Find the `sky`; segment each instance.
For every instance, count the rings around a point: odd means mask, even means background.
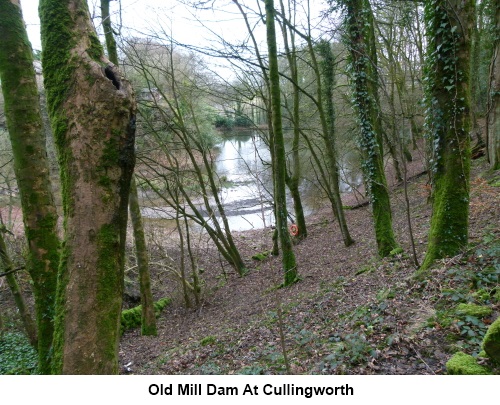
[[[165,0],[121,0],[121,14],[119,10],[117,1],[111,1],[111,12],[113,22],[116,26],[120,19],[120,14],[123,27],[122,32],[131,35],[149,34],[159,30],[164,30],[173,36],[177,41],[193,45],[204,45],[211,35],[196,21],[197,17],[203,20],[211,30],[224,37],[234,39],[240,37],[245,33],[240,20],[234,17],[235,7],[223,7],[226,9],[215,12],[210,10],[198,11],[196,16],[192,14],[196,11],[184,6],[179,1]],[[30,40],[34,49],[41,49],[40,36],[40,24],[38,16],[38,0],[21,0],[24,18]],[[89,0],[90,15],[100,16],[99,0]],[[231,6],[230,1],[218,1],[223,6]]]
[[[216,0],[212,2],[217,7],[217,11],[207,10],[197,11],[185,6],[178,0],[121,0],[121,13],[118,8],[119,1],[111,1],[111,8],[112,20],[115,25],[122,19],[122,33],[126,35],[140,36],[163,30],[182,43],[197,46],[202,46],[212,44],[216,37],[208,31],[233,41],[244,40],[247,35],[244,24],[231,0]],[[40,35],[40,25],[38,17],[38,0],[21,0],[24,19],[27,25],[28,33],[33,49],[41,50]],[[89,0],[90,15],[100,16],[100,0]],[[311,0],[312,14],[318,14],[320,10],[325,8],[325,0]],[[260,41],[266,40],[263,26],[257,35]],[[257,1],[247,0],[253,8]],[[197,20],[203,21],[204,26]],[[95,20],[98,25],[100,20]],[[99,25],[95,28],[100,29]]]

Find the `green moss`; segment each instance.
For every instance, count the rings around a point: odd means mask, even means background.
[[[375,268],[371,265],[367,265],[365,266],[364,266],[357,271],[356,271],[355,275],[357,276],[365,273],[369,273],[373,271]]]
[[[497,290],[494,296],[494,300],[497,302],[500,302],[500,288],[498,289]]]
[[[90,48],[86,50],[89,55],[94,61],[101,62],[101,57],[102,57],[104,53],[102,45],[99,40],[97,36],[94,32],[90,32],[89,34],[90,40]]]
[[[457,314],[462,315],[466,315],[473,316],[479,318],[483,318],[490,315],[492,313],[492,309],[487,306],[482,306],[474,304],[468,303],[461,303],[457,305],[456,310]]]
[[[43,127],[43,122],[40,110],[38,90],[33,65],[33,54],[22,19],[20,7],[16,2],[0,0],[0,30],[2,37],[0,48],[0,80],[5,101],[5,114],[12,146],[15,172],[19,187],[27,240],[29,246],[27,268],[33,280],[39,341],[39,365],[41,373],[46,374],[50,372],[50,348],[52,344],[54,308],[58,262],[58,251],[59,243],[56,232],[57,217],[52,195]]]
[[[482,346],[487,355],[491,358],[496,362],[500,364],[500,316],[496,321],[491,324],[486,333],[484,337]]]
[[[200,340],[200,345],[203,346],[212,345],[216,343],[217,341],[217,339],[213,336],[208,336]]]
[[[139,306],[126,310],[122,311],[121,318],[121,324],[120,333],[123,334],[127,330],[135,328],[141,326],[142,307],[140,304]],[[171,303],[171,298],[163,298],[154,303],[155,314],[157,318],[164,308]]]
[[[468,238],[469,188],[470,161],[471,153],[469,132],[471,126],[470,113],[470,86],[465,85],[468,81],[470,66],[470,44],[467,38],[467,30],[442,28],[449,27],[449,21],[459,18],[466,27],[473,19],[473,1],[465,0],[457,9],[444,0],[425,2],[425,21],[429,39],[427,65],[425,69],[425,98],[427,106],[426,129],[429,143],[432,147],[432,213],[427,252],[421,268],[428,269],[435,260],[457,255],[466,246]]]
[[[462,352],[457,352],[450,359],[446,364],[446,368],[449,374],[454,375],[488,375],[492,373],[486,368],[478,364],[477,363],[475,358],[470,355],[466,354]]]
[[[400,247],[396,247],[396,248],[390,251],[389,256],[393,257],[398,255],[404,253],[404,250]]]
[[[258,261],[262,261],[268,257],[271,253],[271,251],[265,251],[256,254],[252,256],[252,259]]]
[[[480,289],[472,294],[473,297],[476,301],[485,303],[491,300],[490,291],[489,291],[485,289]]]

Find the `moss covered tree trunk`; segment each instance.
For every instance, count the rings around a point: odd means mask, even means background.
[[[154,308],[154,302],[151,289],[151,284],[149,268],[149,262],[148,251],[146,242],[142,217],[139,204],[137,187],[136,182],[134,177],[132,177],[129,201],[129,207],[130,215],[133,231],[136,250],[137,263],[139,271],[139,278],[141,302],[141,331],[142,335],[157,336],[157,331],[156,318]]]
[[[275,15],[274,4],[274,0],[265,0],[267,39],[269,58],[269,76],[271,99],[272,121],[272,127],[274,138],[274,148],[273,148],[275,168],[274,173],[275,177],[274,190],[278,236],[280,242],[284,275],[284,285],[287,286],[294,283],[298,280],[298,275],[296,261],[290,236],[288,232],[287,221],[286,189],[285,185],[286,169],[286,163],[281,111],[281,101],[277,53],[275,23],[274,19]]]
[[[136,255],[139,272],[139,279],[141,302],[141,331],[142,335],[157,335],[157,328],[153,297],[152,295],[149,268],[149,259],[142,218],[139,203],[137,186],[134,175],[132,177],[130,187],[129,208],[136,250]],[[110,0],[101,0],[101,16],[106,42],[106,46],[109,60],[117,66],[119,65],[116,43],[111,24],[109,9],[109,4]]]
[[[132,88],[115,66],[106,59],[90,19],[87,2],[83,0],[41,0],[39,8],[42,34],[44,77],[49,113],[54,134],[61,174],[63,200],[65,237],[60,268],[56,307],[56,318],[54,344],[54,372],[69,374],[113,374],[118,372],[118,347],[120,318],[122,305],[124,252],[129,190],[134,165],[135,103]]]
[[[12,262],[8,254],[6,244],[3,235],[5,231],[5,225],[0,225],[0,258],[1,268],[5,274],[6,280],[10,290],[13,295],[16,305],[28,338],[32,346],[36,348],[38,344],[37,330],[36,325],[32,317],[21,289],[13,272],[13,267]]]
[[[357,113],[360,130],[359,144],[362,152],[364,178],[371,204],[374,219],[375,233],[379,255],[383,257],[388,256],[391,251],[397,247],[392,226],[392,216],[388,189],[384,170],[382,128],[378,92],[378,84],[377,63],[372,11],[368,0],[344,0],[346,11],[345,23],[346,33],[346,40],[350,53],[350,62],[351,78],[353,89],[353,102]]]
[[[319,62],[317,79],[319,108],[323,124],[323,136],[325,144],[325,149],[328,161],[331,190],[333,205],[332,209],[339,223],[345,246],[351,246],[354,242],[350,235],[344,213],[340,192],[340,185],[339,166],[337,156],[335,129],[335,112],[333,100],[333,94],[335,82],[334,71],[334,66],[335,62],[329,41],[322,41],[316,46],[323,61]],[[312,57],[314,55],[311,49]]]
[[[494,4],[496,3],[496,10],[494,30],[494,34],[496,39],[490,69],[491,72],[489,98],[490,97],[487,120],[488,120],[488,157],[491,169],[496,170],[500,169],[500,5],[498,0],[492,0]]]
[[[422,268],[427,268],[436,259],[455,255],[467,244],[468,236],[470,149],[470,131],[471,127],[470,108],[469,66],[470,60],[470,38],[474,12],[474,2],[470,0],[428,0],[425,4],[425,13],[428,37],[428,51],[426,72],[427,122],[427,135],[432,147],[432,214],[427,251]]]
[[[11,0],[0,0],[0,76],[5,103],[6,120],[13,151],[15,173],[20,193],[25,233],[28,244],[28,254],[27,267],[32,279],[39,339],[38,340],[39,370],[45,374],[50,373],[50,353],[53,336],[54,309],[59,258],[59,240],[57,234],[57,214],[52,191],[38,91],[33,63],[33,54],[26,32],[19,2]]]

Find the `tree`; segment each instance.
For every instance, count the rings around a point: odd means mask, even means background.
[[[318,106],[323,128],[323,135],[331,180],[330,183],[330,192],[333,212],[339,223],[345,246],[351,246],[354,242],[350,235],[344,213],[340,192],[340,180],[337,153],[335,127],[335,111],[333,99],[333,94],[335,82],[334,69],[335,59],[329,42],[325,41],[321,41],[317,46],[317,50],[322,59],[318,67],[312,48],[310,53],[313,57],[313,68],[317,73],[318,100],[319,104]]]
[[[2,223],[0,226],[0,261],[3,272],[0,276],[5,276],[9,287],[13,295],[13,297],[27,336],[32,346],[36,348],[38,344],[37,328],[26,303],[26,301],[15,275],[15,270],[7,251],[5,240],[3,235],[6,231],[6,227]]]
[[[204,228],[216,246],[220,254],[233,266],[240,276],[246,274],[247,270],[233,239],[220,194],[220,185],[213,169],[213,149],[215,136],[210,114],[206,113],[206,97],[208,93],[204,86],[203,69],[199,69],[200,60],[191,53],[187,55],[176,51],[173,46],[167,46],[151,42],[136,42],[130,41],[125,51],[127,56],[127,62],[147,85],[150,93],[154,89],[155,96],[151,96],[151,100],[141,103],[140,122],[148,134],[149,142],[154,143],[156,152],[139,157],[149,173],[141,179],[168,205]],[[179,204],[178,195],[184,200]]]
[[[135,177],[132,176],[130,187],[129,206],[130,215],[133,231],[136,250],[137,265],[139,270],[139,280],[141,303],[141,331],[142,335],[157,335],[157,331],[156,318],[150,280],[149,265],[149,260],[143,225],[142,217],[139,204],[138,193]],[[108,52],[108,57],[111,62],[117,66],[119,65],[116,42],[114,37],[110,19],[109,6],[110,0],[101,0],[101,16],[106,42],[106,48]]]
[[[496,170],[500,169],[500,7],[498,0],[492,0],[493,5],[496,5],[496,12],[493,23],[495,43],[491,60],[490,69],[490,84],[488,108],[487,122],[488,152],[488,157],[491,169]]]
[[[38,343],[39,369],[41,373],[50,373],[50,353],[53,335],[54,310],[59,259],[59,241],[57,233],[57,224],[58,218],[52,192],[43,125],[33,61],[33,54],[26,32],[19,2],[4,0],[0,0],[0,30],[2,37],[0,44],[0,76],[5,103],[6,119],[12,146],[15,172],[20,194],[25,233],[29,249],[27,268],[33,281],[38,331]]]
[[[269,76],[271,100],[272,122],[272,129],[274,144],[274,152],[275,173],[274,189],[278,237],[280,242],[284,275],[284,287],[295,283],[298,279],[298,275],[295,257],[287,225],[287,213],[285,184],[286,170],[286,164],[284,143],[282,126],[281,103],[276,38],[274,0],[265,0],[266,20],[266,28],[269,59]]]
[[[425,15],[428,39],[428,49],[426,73],[426,99],[427,109],[426,126],[427,136],[433,152],[432,171],[432,215],[426,256],[421,268],[426,269],[437,259],[455,255],[467,244],[468,236],[470,150],[470,131],[471,127],[469,74],[471,29],[473,24],[474,4],[472,0],[463,1],[453,0],[426,0],[425,5]]]
[[[307,237],[307,230],[303,206],[299,188],[301,176],[301,165],[299,153],[300,139],[300,96],[299,79],[297,59],[297,51],[295,41],[295,33],[292,29],[288,35],[288,27],[283,22],[281,29],[287,58],[293,87],[292,94],[293,102],[291,118],[293,127],[293,136],[291,152],[291,167],[290,174],[286,173],[286,183],[290,191],[294,204],[294,210],[297,223],[297,238],[301,239]],[[283,1],[280,0],[281,15],[285,16],[285,9]],[[290,36],[290,45],[288,38]],[[295,6],[293,11],[295,14]]]
[[[91,22],[86,0],[41,0],[39,8],[41,23],[42,57],[49,114],[56,144],[61,175],[65,236],[59,272],[54,343],[54,372],[69,374],[112,374],[118,372],[118,347],[120,318],[122,305],[124,253],[129,188],[134,166],[135,102],[132,88],[116,67],[104,57],[103,50]]]
[[[377,62],[373,21],[373,16],[369,0],[343,0],[346,11],[344,23],[345,27],[345,40],[350,53],[350,71],[353,90],[353,103],[357,112],[360,129],[359,144],[362,152],[364,177],[367,190],[372,206],[375,228],[375,234],[379,255],[383,257],[388,256],[392,250],[397,247],[392,227],[392,217],[388,189],[384,171],[382,129],[378,91],[378,83]]]

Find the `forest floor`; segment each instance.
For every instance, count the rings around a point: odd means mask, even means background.
[[[204,284],[201,304],[195,309],[185,309],[178,281],[155,282],[155,286],[166,286],[154,291],[157,297],[171,296],[174,301],[163,310],[158,320],[158,337],[141,336],[139,330],[125,331],[120,344],[120,361],[123,373],[146,374],[446,374],[445,364],[454,352],[461,351],[477,356],[486,328],[500,313],[500,173],[487,172],[485,158],[473,160],[471,179],[470,235],[468,248],[458,256],[437,262],[431,270],[417,277],[409,236],[404,189],[401,185],[393,188],[391,196],[395,234],[403,250],[386,259],[377,258],[370,205],[345,211],[350,232],[356,243],[348,248],[344,246],[340,232],[327,205],[307,218],[309,236],[294,246],[301,281],[287,288],[277,288],[283,280],[280,258],[271,256],[260,261],[252,259],[253,255],[271,250],[272,229],[255,230],[237,233],[235,239],[249,270],[247,276],[239,277],[214,254],[206,254],[202,263]],[[413,176],[408,183],[411,218],[418,260],[422,261],[425,251],[431,211],[428,201],[429,188],[425,176]],[[474,303],[489,307],[488,315],[474,316],[461,314],[456,309],[457,303]],[[164,277],[164,273],[152,271],[154,280]],[[480,363],[488,365],[488,360],[480,358]]]
[[[347,248],[343,245],[342,236],[327,204],[307,217],[308,237],[294,245],[301,281],[287,288],[278,288],[283,279],[280,258],[271,256],[259,261],[252,258],[255,254],[270,251],[272,244],[272,229],[237,232],[234,236],[249,271],[246,276],[240,277],[223,261],[209,243],[198,242],[199,265],[203,284],[201,303],[197,308],[186,308],[179,281],[168,268],[179,254],[175,230],[159,221],[148,223],[152,279],[155,298],[172,297],[172,302],[158,317],[158,337],[141,336],[139,329],[125,331],[120,344],[121,373],[141,374],[444,374],[446,361],[459,350],[479,357],[479,362],[500,375],[500,370],[479,355],[482,338],[488,326],[500,313],[500,171],[488,173],[486,159],[480,158],[472,162],[469,241],[467,249],[458,256],[437,262],[431,270],[418,276],[412,257],[406,210],[404,186],[393,184],[391,198],[395,233],[402,250],[385,259],[377,259],[371,208],[353,195],[346,195],[344,203],[358,208],[345,210],[350,233],[357,243]],[[36,354],[18,331],[21,327],[8,288],[0,278],[0,306],[6,332],[0,342],[0,373],[36,373]],[[425,252],[431,212],[427,175],[418,175],[422,170],[417,161],[410,166],[408,187],[411,218],[418,260],[422,261]],[[482,305],[483,314],[464,314],[456,309],[461,302]],[[127,283],[129,287],[136,271],[133,251],[128,247]],[[16,257],[22,257],[22,240],[10,235]],[[20,271],[19,279],[29,295],[29,279]]]

